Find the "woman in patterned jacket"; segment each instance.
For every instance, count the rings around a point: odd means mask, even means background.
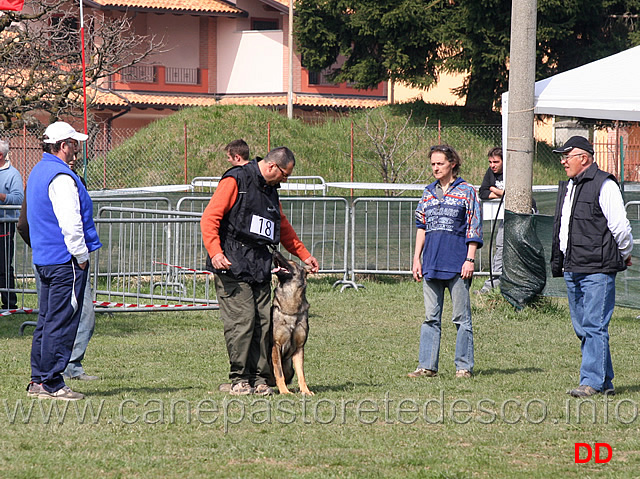
[[[441,330],[441,320],[445,288],[449,289],[453,310],[453,321],[457,329],[455,357],[456,377],[463,378],[471,377],[474,364],[472,323],[469,291],[473,274],[476,250],[483,245],[480,203],[473,187],[458,176],[461,160],[457,152],[447,144],[432,147],[429,155],[433,174],[436,180],[425,188],[422,198],[415,212],[417,231],[412,273],[416,281],[423,279],[423,289],[426,317],[421,326],[418,368],[407,375],[412,378],[437,376]]]

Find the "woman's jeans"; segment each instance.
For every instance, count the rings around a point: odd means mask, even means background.
[[[447,280],[429,280],[423,279],[423,291],[426,314],[426,318],[421,327],[419,355],[419,368],[428,369],[434,371],[438,371],[438,364],[441,333],[441,320],[444,301],[445,288],[449,289],[452,302],[453,312],[452,319],[457,329],[455,356],[454,364],[457,370],[473,370],[474,360],[473,337],[469,291],[472,279],[463,280],[458,273],[454,278]]]

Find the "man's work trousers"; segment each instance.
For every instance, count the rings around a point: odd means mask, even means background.
[[[42,383],[44,389],[50,392],[55,392],[65,386],[62,374],[68,364],[75,339],[82,310],[83,297],[89,271],[89,263],[84,270],[79,267],[75,258],[64,264],[54,265],[36,265],[41,281],[41,287],[39,299],[39,315],[33,337],[31,355],[32,381],[36,383]]]
[[[270,383],[272,378],[271,357],[272,338],[271,333],[271,286],[269,282],[257,284],[251,284],[234,279],[225,274],[215,274],[215,281],[216,292],[220,307],[220,316],[223,322],[225,340],[229,357],[230,367],[229,378],[233,384],[243,381],[247,381],[253,386]]]

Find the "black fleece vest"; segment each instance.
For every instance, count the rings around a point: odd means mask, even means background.
[[[563,270],[569,272],[590,274],[595,273],[612,273],[625,270],[625,265],[614,237],[608,227],[607,220],[600,207],[599,200],[600,190],[605,180],[609,178],[617,182],[614,176],[599,169],[594,162],[576,181],[569,230],[569,235],[566,254],[561,253],[559,243],[559,234],[562,209],[568,186],[568,181],[561,181],[558,190],[558,197],[554,221],[554,231],[551,264],[553,276],[562,276]]]
[[[238,185],[238,197],[231,209],[222,219],[220,227],[221,246],[225,255],[233,265],[226,272],[213,270],[209,259],[206,266],[214,272],[227,274],[237,279],[251,283],[262,283],[271,280],[271,268],[272,256],[268,246],[280,244],[280,224],[281,216],[277,187],[268,185],[259,170],[257,160],[254,160],[244,166],[231,168],[224,174],[222,178],[233,177]]]

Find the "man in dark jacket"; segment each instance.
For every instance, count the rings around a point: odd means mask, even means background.
[[[630,225],[626,215],[622,196],[614,176],[600,170],[594,162],[594,149],[587,139],[574,135],[561,147],[553,151],[562,154],[561,161],[569,180],[560,182],[555,213],[551,263],[553,277],[564,276],[567,287],[570,312],[575,333],[581,341],[582,361],[580,371],[580,385],[568,393],[575,397],[587,397],[598,393],[613,394],[613,370],[610,353],[608,327],[615,304],[615,280],[617,272],[631,265],[631,254],[633,243]]]
[[[479,197],[483,200],[490,200],[503,198],[504,192],[503,165],[503,155],[501,147],[494,147],[488,153],[488,158],[489,166],[481,184],[479,191]],[[503,247],[504,229],[503,220],[498,220],[496,238],[496,248],[492,263],[491,277],[486,280],[482,288],[475,293],[482,294],[490,292],[492,288],[497,288],[500,283],[500,277],[502,273],[502,263]]]

